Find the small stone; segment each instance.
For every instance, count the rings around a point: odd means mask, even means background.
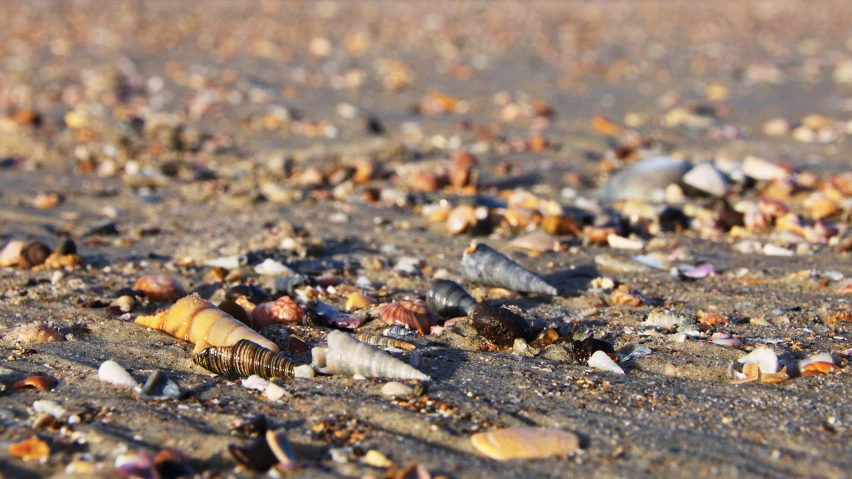
[[[728,190],[728,182],[726,176],[709,162],[705,162],[697,165],[684,175],[682,179],[683,183],[696,189],[716,197],[723,197]]]

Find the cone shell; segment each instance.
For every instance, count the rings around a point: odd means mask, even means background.
[[[305,314],[302,308],[297,304],[288,296],[283,296],[273,302],[269,302],[261,304],[254,308],[251,315],[255,328],[261,328],[271,324],[282,323],[300,323],[304,318]]]
[[[419,334],[424,335],[428,333],[434,323],[433,319],[433,315],[428,306],[423,300],[415,300],[413,301],[401,301],[388,304],[382,307],[380,312],[381,318],[384,322],[390,325],[398,325],[410,329],[416,330]]]
[[[588,365],[594,369],[610,372],[617,374],[624,374],[624,371],[605,351],[599,350],[594,352],[588,360]]]
[[[442,317],[449,318],[464,316],[468,315],[477,307],[478,303],[463,287],[454,281],[435,278],[431,283],[430,288],[427,294],[427,301],[428,305],[434,313]]]
[[[378,378],[411,379],[425,381],[431,381],[430,377],[409,365],[368,344],[360,342],[347,334],[337,331],[331,331],[328,336],[328,348],[317,347],[312,349],[312,365],[319,373],[352,376],[359,374],[368,378]]]
[[[196,293],[181,299],[170,308],[154,315],[138,317],[135,322],[140,326],[163,331],[176,338],[195,344],[203,340],[209,342],[213,346],[232,346],[242,339],[246,339],[275,352],[279,351],[278,346],[252,330],[241,322],[217,308],[211,303],[202,299]]]
[[[461,262],[462,270],[465,279],[485,285],[505,288],[513,291],[554,296],[558,295],[558,290],[535,274],[485,244],[476,243],[465,251]]]
[[[133,289],[142,292],[144,296],[155,302],[173,303],[184,297],[187,293],[175,279],[165,275],[147,275],[139,278],[134,285]]]
[[[551,428],[515,427],[494,431],[474,434],[471,438],[471,443],[476,451],[492,459],[504,461],[515,459],[542,459],[554,456],[565,456],[573,453],[580,449],[579,437],[573,433]]]

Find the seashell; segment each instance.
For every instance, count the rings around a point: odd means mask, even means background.
[[[134,322],[143,327],[160,330],[172,336],[194,344],[205,341],[214,346],[231,346],[236,344],[239,340],[246,339],[274,352],[280,351],[276,345],[226,313],[218,309],[211,303],[202,299],[196,294],[192,294],[181,299],[170,308],[150,316],[140,316]]]
[[[476,227],[478,220],[476,212],[473,206],[466,204],[462,204],[451,210],[447,218],[447,227],[449,234],[456,235],[472,229]]]
[[[54,269],[72,268],[83,264],[82,258],[75,254],[66,254],[64,255],[57,252],[52,252],[45,260],[42,266],[33,267],[35,269],[39,268]]]
[[[503,347],[512,346],[517,338],[525,338],[530,335],[528,329],[525,319],[504,307],[489,307],[484,304],[479,304],[471,314],[472,323],[478,334],[486,339],[499,346]]]
[[[390,325],[398,325],[415,330],[422,335],[428,334],[432,325],[435,324],[434,317],[425,301],[421,300],[415,300],[413,301],[401,301],[392,303],[382,306],[380,313],[381,319],[386,323]]]
[[[25,440],[9,445],[7,452],[9,456],[20,458],[27,462],[35,460],[42,461],[47,459],[50,455],[50,449],[47,443],[36,436],[33,436]]]
[[[19,258],[19,266],[23,268],[31,268],[43,264],[52,251],[48,246],[40,242],[33,242],[28,244],[21,250]]]
[[[245,377],[256,375],[265,379],[294,377],[295,364],[279,353],[274,352],[255,343],[248,339],[241,339],[232,346],[207,347],[193,354],[192,360],[196,364],[212,372],[228,377],[240,376]],[[202,343],[201,347],[206,346]]]
[[[477,307],[478,303],[463,287],[454,281],[436,278],[432,280],[426,299],[428,305],[435,314],[442,317],[449,318],[467,316]]]
[[[267,258],[253,268],[257,274],[264,276],[277,276],[292,275],[296,273],[284,264],[271,258]]]
[[[533,357],[540,351],[536,348],[532,348],[523,338],[516,338],[513,343],[512,350],[512,354],[518,356],[529,357]]]
[[[610,295],[610,300],[613,305],[623,305],[635,307],[639,307],[645,305],[645,300],[639,293],[625,285],[621,285],[613,290]]]
[[[105,382],[118,386],[127,386],[133,388],[137,388],[139,384],[127,371],[116,362],[111,360],[108,360],[101,364],[98,370],[98,376],[99,380]]]
[[[314,286],[317,282],[312,278],[302,274],[294,274],[294,275],[286,277],[275,278],[272,285],[272,291],[275,296],[286,295],[292,297],[296,297],[297,295],[296,290],[302,287],[309,286]]]
[[[283,429],[278,430],[267,430],[265,437],[268,446],[277,460],[279,469],[292,470],[298,466],[295,453]]]
[[[841,369],[832,362],[820,361],[811,362],[801,367],[801,376],[805,377],[824,374],[831,372],[839,372]]]
[[[167,376],[158,370],[154,370],[148,377],[138,396],[143,399],[179,399],[183,394],[179,386]]]
[[[141,291],[144,296],[155,302],[174,303],[188,294],[177,281],[170,277],[165,275],[147,275],[139,278],[134,284],[133,289]]]
[[[364,309],[373,304],[375,304],[375,300],[369,297],[359,293],[353,293],[348,296],[345,306],[345,309],[348,311],[355,309]]]
[[[690,169],[682,178],[683,183],[700,191],[715,197],[724,197],[729,187],[727,177],[711,163],[707,162],[703,162]]]
[[[746,176],[759,180],[774,180],[772,179],[782,180],[786,178],[789,174],[788,170],[779,165],[757,157],[750,155],[743,160],[742,171]]]
[[[21,253],[27,244],[26,242],[17,240],[11,240],[0,253],[0,267],[14,266],[19,264]]]
[[[364,332],[355,333],[355,338],[360,341],[380,348],[392,347],[408,351],[416,350],[416,345],[408,342],[391,337],[379,335],[374,333]]]
[[[548,215],[543,217],[540,226],[543,231],[549,234],[561,236],[564,235],[570,235],[579,236],[582,232],[574,218],[566,216],[554,215]]]
[[[767,384],[775,384],[783,382],[789,379],[790,377],[787,372],[787,368],[786,366],[776,373],[768,374],[760,373],[760,382]]]
[[[377,450],[371,448],[365,455],[361,460],[363,463],[372,467],[383,468],[388,468],[392,466],[393,462],[389,459],[384,454]]]
[[[516,249],[527,250],[535,252],[559,251],[559,241],[548,234],[537,230],[532,232],[519,236],[509,242],[509,246]]]
[[[504,461],[515,459],[542,459],[554,456],[565,456],[573,453],[580,449],[580,441],[578,436],[573,433],[553,428],[521,427],[514,427],[500,430],[474,434],[470,437],[473,448],[478,452],[492,459]]]
[[[759,347],[737,361],[741,364],[758,364],[761,374],[774,374],[779,372],[780,367],[780,363],[776,354],[773,350],[766,347]]]
[[[430,377],[407,364],[394,358],[373,346],[358,341],[345,333],[333,331],[328,334],[328,347],[317,347],[312,349],[312,365],[314,369],[323,374],[332,374],[352,376],[359,374],[369,378],[383,378],[412,379],[426,381],[431,381]]]
[[[681,332],[687,329],[694,330],[696,321],[691,317],[673,312],[669,310],[657,308],[651,311],[646,319],[642,324],[646,326],[650,326],[668,329],[678,327]]]
[[[12,387],[14,390],[30,387],[41,390],[48,390],[53,386],[54,382],[51,378],[44,376],[36,375],[38,376],[31,376],[24,379],[15,383]]]
[[[388,396],[396,396],[405,397],[410,396],[414,394],[414,388],[396,381],[391,381],[382,386],[381,391],[382,394]]]
[[[237,461],[241,465],[252,470],[259,471],[265,471],[279,463],[279,460],[270,448],[266,437],[261,437],[243,446],[239,446],[232,444],[228,445],[228,450]]]
[[[663,201],[665,194],[666,187],[671,184],[680,182],[682,178],[693,166],[687,162],[682,162],[670,157],[657,157],[644,160],[629,167],[622,169],[610,177],[598,192],[598,196],[601,200],[611,202],[631,199],[658,203]]]
[[[624,374],[624,370],[605,352],[602,350],[597,350],[588,359],[587,364],[592,368],[617,374]]]
[[[513,291],[554,296],[558,294],[557,289],[530,271],[483,243],[475,243],[465,251],[461,263],[463,275],[467,280],[490,286],[502,287]]]
[[[36,322],[16,328],[15,333],[15,341],[26,345],[41,344],[51,342],[63,341],[66,339],[62,335],[51,326],[43,323]]]
[[[236,301],[239,297],[244,296],[248,299],[248,301],[256,305],[262,304],[271,300],[271,296],[262,289],[253,284],[239,284],[229,288],[225,294],[225,298],[231,300]]]
[[[68,413],[67,409],[55,401],[51,400],[38,400],[33,402],[32,408],[37,413],[43,413],[48,414],[57,419],[64,418]]]
[[[123,295],[118,298],[112,301],[110,305],[119,308],[120,312],[127,313],[131,311],[135,305],[135,300],[132,296],[128,295]]]
[[[576,362],[580,364],[587,365],[589,360],[594,353],[601,351],[615,358],[619,358],[613,347],[609,342],[589,336],[582,340],[572,340],[572,354]]]
[[[255,328],[259,329],[272,324],[301,323],[305,316],[304,310],[288,296],[283,296],[273,302],[266,302],[255,307],[251,314],[252,321]]]
[[[731,347],[735,348],[741,346],[742,344],[741,342],[730,334],[724,331],[720,331],[715,333],[711,336],[710,341],[715,344],[726,347]]]

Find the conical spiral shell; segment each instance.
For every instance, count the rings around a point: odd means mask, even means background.
[[[170,308],[150,316],[139,316],[134,323],[144,327],[160,330],[174,337],[195,344],[201,341],[206,341],[215,346],[232,346],[242,339],[246,339],[274,352],[278,352],[279,348],[274,344],[239,321],[217,308],[211,303],[200,298],[197,293],[183,298]]]
[[[256,375],[266,379],[277,378],[289,378],[294,376],[294,369],[295,365],[282,355],[274,352],[246,339],[241,339],[234,346],[224,347],[209,347],[194,354],[192,358],[194,363],[212,372],[225,376],[232,376],[248,377],[252,375]]]
[[[360,332],[355,334],[356,339],[364,343],[383,348],[388,347],[392,347],[409,351],[416,349],[416,345],[399,339],[368,332]]]
[[[463,287],[454,281],[441,279],[433,279],[427,294],[427,303],[434,313],[439,316],[447,318],[451,318],[465,316],[469,315],[476,307],[478,303]]]
[[[483,243],[478,243],[465,250],[461,263],[463,275],[467,280],[486,285],[505,288],[513,291],[554,296],[558,295],[558,290],[535,274]]]
[[[372,346],[357,340],[345,333],[333,331],[328,334],[328,348],[317,347],[312,350],[312,365],[319,373],[352,376],[359,374],[369,378],[383,378],[410,379],[426,381],[431,381],[430,377],[409,365],[398,360]]]

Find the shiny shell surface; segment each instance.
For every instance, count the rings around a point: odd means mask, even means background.
[[[573,433],[552,428],[520,427],[515,427],[494,431],[474,434],[471,438],[471,443],[476,451],[492,459],[503,461],[517,459],[542,459],[554,456],[564,456],[572,454],[580,449],[580,441],[578,436]]]
[[[169,276],[163,275],[147,275],[139,278],[135,283],[133,289],[142,292],[144,296],[155,302],[173,303],[182,298],[187,294],[181,285],[174,279]]]
[[[427,334],[434,323],[432,314],[426,303],[422,300],[415,300],[413,301],[400,301],[388,304],[382,307],[380,314],[383,321],[390,325],[399,325],[416,331],[422,335]]]

